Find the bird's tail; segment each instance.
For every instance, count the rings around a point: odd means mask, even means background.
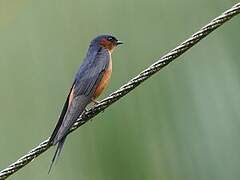
[[[66,137],[63,138],[59,141],[55,152],[53,157],[49,168],[48,173],[49,174],[55,161],[58,160],[55,158],[58,158],[63,148],[63,147]]]

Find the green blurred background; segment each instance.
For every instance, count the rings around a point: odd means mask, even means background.
[[[240,15],[213,33],[199,44],[141,86],[96,117],[92,122],[88,123],[69,136],[62,154],[51,174],[47,175],[49,164],[54,152],[52,148],[9,179],[15,180],[38,180],[42,179],[57,180],[73,179],[96,180],[208,180],[240,180],[240,140],[240,114],[239,110],[240,96],[240,77],[239,45]],[[64,102],[75,73],[85,55],[90,40],[98,34],[107,33],[112,33],[125,42],[113,55],[113,74],[111,84],[101,99],[120,86],[174,47],[212,19],[237,2],[233,0],[165,0],[159,1],[155,0],[143,1],[123,0],[119,1],[103,0],[82,1],[72,0],[43,0],[39,1],[27,0],[0,0],[0,80],[1,84],[0,93],[0,170],[5,167],[50,135],[53,129]]]

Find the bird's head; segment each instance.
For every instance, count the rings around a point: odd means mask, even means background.
[[[107,49],[111,52],[115,49],[114,48],[121,44],[123,44],[123,42],[118,40],[117,38],[111,35],[102,35],[98,36],[92,40],[91,44],[96,44],[101,46]]]

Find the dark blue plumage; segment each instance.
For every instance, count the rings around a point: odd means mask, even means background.
[[[114,37],[110,35],[101,35],[92,40],[89,47],[87,54],[76,75],[74,81],[67,98],[57,124],[50,138],[49,143],[54,145],[58,144],[58,146],[51,163],[49,171],[50,172],[52,165],[55,160],[56,156],[59,155],[63,147],[64,142],[69,131],[78,118],[84,111],[86,107],[91,101],[94,96],[95,92],[97,88],[100,84],[103,78],[104,74],[107,70],[109,66],[111,59],[111,53],[114,47],[122,43]]]

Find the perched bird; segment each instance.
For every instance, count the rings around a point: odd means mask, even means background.
[[[87,105],[92,102],[97,103],[96,98],[101,94],[108,84],[109,82],[112,71],[112,62],[111,55],[113,50],[119,45],[124,43],[120,41],[115,37],[111,35],[100,35],[93,39],[90,44],[87,54],[76,75],[73,83],[64,105],[58,121],[49,141],[49,145],[54,145],[58,144],[57,148],[52,160],[49,171],[49,173],[57,155],[59,155],[62,149],[67,135],[70,129],[79,117],[84,111]]]

